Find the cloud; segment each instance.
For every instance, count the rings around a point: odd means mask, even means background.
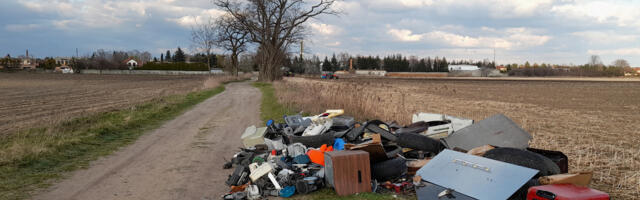
[[[57,16],[47,22],[59,29],[67,30],[72,29],[95,28],[113,28],[125,26],[140,27],[145,22],[151,20],[156,16],[184,27],[189,27],[197,21],[204,21],[211,17],[219,16],[222,12],[216,9],[207,9],[207,7],[211,7],[210,2],[197,0],[188,2],[180,2],[173,0],[145,0],[135,1],[113,0],[106,1],[101,0],[68,1],[64,0],[19,0],[20,4],[32,11]]]
[[[580,37],[584,39],[593,44],[609,44],[624,43],[628,43],[637,42],[640,36],[636,35],[620,34],[613,31],[581,31],[579,32],[575,32],[571,33],[571,35]]]
[[[9,31],[18,32],[30,31],[41,27],[41,25],[35,24],[7,24],[9,25],[5,25],[5,30]]]
[[[463,47],[486,48],[499,48],[506,49],[531,47],[543,45],[551,39],[551,36],[531,34],[531,30],[524,28],[509,28],[502,31],[498,31],[494,29],[483,27],[482,29],[500,36],[476,37],[465,35],[456,34],[439,30],[421,34],[414,33],[410,30],[404,29],[391,29],[387,32],[397,41],[406,42],[421,42],[439,43],[449,47]]]
[[[588,50],[587,53],[591,55],[611,55],[630,56],[640,56],[640,48],[623,48],[619,49],[615,49],[599,50]]]
[[[204,23],[211,19],[213,19],[223,15],[225,13],[224,12],[217,9],[207,9],[209,10],[205,10],[201,11],[198,15],[190,15],[184,16],[177,18],[169,18],[166,20],[174,22],[183,27],[188,28],[192,27],[198,23]]]
[[[414,42],[422,40],[422,38],[425,36],[422,34],[413,34],[412,31],[405,29],[390,29],[388,32],[389,34],[393,36],[396,40],[404,42]]]
[[[637,53],[640,39],[640,12],[635,11],[640,7],[640,2],[623,0],[396,0],[350,0],[336,2],[335,9],[344,11],[344,16],[321,16],[306,23],[312,35],[304,41],[311,53],[328,54],[345,51],[352,54],[369,55],[381,55],[391,53],[402,53],[410,55],[467,59],[484,59],[492,56],[494,47],[497,51],[498,59],[507,62],[521,62],[528,61],[566,63],[584,63],[591,52],[601,54],[603,59],[625,58],[633,65],[640,65],[640,57]],[[11,50],[29,48],[39,55],[67,55],[65,48],[74,51],[76,47],[87,49],[109,48],[126,50],[133,48],[157,52],[178,46],[189,46],[189,29],[196,21],[203,22],[222,13],[208,0],[36,0],[5,1],[0,8],[0,42],[5,53],[20,54]]]
[[[340,30],[339,28],[333,25],[326,24],[320,23],[313,23],[313,22],[309,25],[312,29],[314,34],[316,34],[328,36],[337,34]]]
[[[581,21],[589,21],[594,20],[599,23],[611,23],[623,27],[633,27],[640,28],[640,12],[638,12],[638,5],[632,1],[577,1],[569,4],[558,5],[554,6],[551,10],[552,13]]]

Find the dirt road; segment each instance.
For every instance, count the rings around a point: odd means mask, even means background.
[[[217,199],[228,190],[224,182],[232,170],[222,170],[224,159],[230,159],[232,155],[238,151],[241,144],[239,137],[247,126],[260,124],[259,111],[261,94],[259,90],[251,86],[248,82],[228,84],[226,91],[202,103],[156,130],[146,134],[133,144],[109,156],[94,162],[88,169],[75,172],[67,179],[53,186],[47,191],[34,197],[34,199],[54,200],[59,199],[69,200],[76,199],[80,200],[137,199],[152,199],[156,200],[173,199]]]

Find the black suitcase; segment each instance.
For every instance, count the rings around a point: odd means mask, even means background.
[[[560,169],[561,173],[568,173],[568,158],[564,153],[557,151],[545,150],[532,148],[528,148],[526,149],[532,152],[537,153],[546,157],[552,160]]]

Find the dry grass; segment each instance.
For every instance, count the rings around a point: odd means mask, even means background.
[[[531,147],[563,151],[570,159],[570,171],[594,171],[595,175],[591,186],[611,194],[613,199],[637,199],[640,194],[640,91],[640,82],[549,81],[507,80],[492,81],[484,80],[465,80],[447,79],[425,80],[383,79],[342,79],[338,81],[329,81],[291,78],[274,84],[280,102],[287,106],[295,107],[307,112],[316,113],[328,108],[341,108],[360,119],[372,119],[395,120],[404,124],[409,123],[411,114],[417,112],[428,112],[441,113],[480,120],[497,113],[503,113],[511,118],[534,136]]]

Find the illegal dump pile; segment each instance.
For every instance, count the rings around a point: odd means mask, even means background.
[[[225,183],[232,189],[223,199],[258,199],[278,196],[287,198],[297,194],[307,194],[324,187],[333,188],[338,195],[348,195],[367,192],[394,192],[400,194],[415,194],[418,199],[485,199],[489,200],[510,199],[609,199],[608,194],[589,188],[592,172],[568,174],[568,158],[561,152],[529,148],[529,142],[533,137],[504,115],[499,114],[477,122],[467,119],[438,114],[422,113],[414,114],[410,125],[402,126],[394,122],[388,123],[376,120],[359,123],[351,117],[343,116],[344,110],[328,110],[320,115],[305,117],[298,115],[284,117],[285,123],[267,122],[266,127],[248,127],[241,136],[244,147],[224,168],[236,168]]]

